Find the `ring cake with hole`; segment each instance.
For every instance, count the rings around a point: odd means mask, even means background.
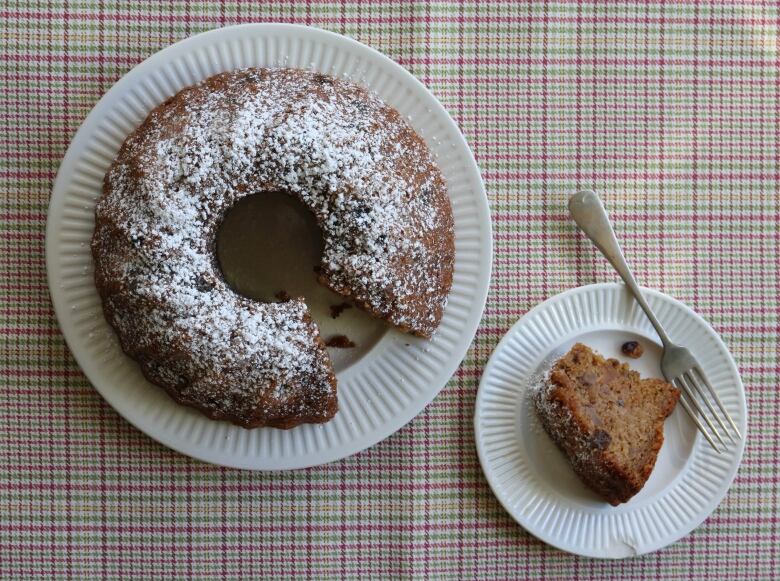
[[[114,327],[124,351],[136,360],[148,380],[164,388],[176,401],[197,408],[211,418],[228,420],[245,427],[270,426],[284,428],[327,421],[337,412],[336,380],[323,340],[301,297],[277,303],[259,302],[240,295],[226,284],[216,257],[216,233],[226,212],[242,197],[281,191],[296,197],[313,213],[322,232],[324,247],[318,273],[319,281],[372,315],[405,332],[428,338],[439,325],[452,281],[454,254],[452,213],[443,178],[424,142],[394,109],[355,84],[313,72],[291,69],[247,69],[216,75],[195,86],[184,89],[152,111],[143,123],[126,139],[105,178],[92,241],[96,283],[108,322]]]

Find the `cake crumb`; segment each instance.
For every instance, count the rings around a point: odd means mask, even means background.
[[[290,300],[291,298],[287,291],[283,289],[276,293],[275,296],[278,300],[282,302],[286,302]]]
[[[345,335],[334,335],[325,341],[326,347],[341,348],[352,348],[357,345],[352,341]]]
[[[330,305],[330,310],[331,318],[335,319],[339,317],[343,312],[343,311],[352,307],[352,305],[346,302],[341,303],[336,305]]]
[[[637,359],[641,357],[644,353],[644,349],[642,345],[637,341],[629,341],[624,343],[621,347],[621,352],[626,356],[633,359]]]

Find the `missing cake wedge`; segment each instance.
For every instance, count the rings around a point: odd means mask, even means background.
[[[585,345],[577,342],[563,357],[558,359],[534,393],[534,403],[542,425],[552,439],[568,458],[575,472],[586,485],[614,506],[627,501],[641,490],[651,474],[664,439],[663,430],[665,419],[672,413],[680,395],[679,390],[665,381],[658,379],[642,379],[637,372],[615,359],[606,359]]]

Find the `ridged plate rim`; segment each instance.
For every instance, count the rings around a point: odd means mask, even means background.
[[[745,437],[719,458],[697,431],[691,455],[680,474],[655,496],[637,504],[628,503],[612,509],[605,502],[602,508],[579,507],[555,491],[545,488],[537,478],[533,462],[514,434],[506,431],[507,422],[521,422],[520,418],[490,419],[500,407],[521,405],[511,402],[526,395],[528,374],[548,355],[580,333],[616,327],[658,337],[622,283],[600,283],[571,289],[547,299],[522,316],[507,332],[494,350],[482,375],[475,405],[474,426],[477,451],[484,474],[500,503],[515,520],[537,538],[564,551],[588,557],[617,559],[645,554],[662,548],[680,539],[698,526],[713,512],[730,488],[741,461],[747,436],[747,410],[744,389],[737,366],[721,338],[704,319],[678,300],[653,289],[642,288],[644,295],[674,340],[680,329],[695,333],[701,341],[687,345],[706,367],[715,368],[721,380],[715,385]],[[517,358],[521,344],[527,353],[525,365]],[[709,495],[703,495],[691,484],[709,488]]]
[[[58,172],[49,207],[46,234],[46,260],[48,280],[57,319],[70,350],[90,381],[112,407],[140,430],[165,445],[191,457],[224,466],[255,470],[279,470],[309,467],[341,459],[365,449],[391,435],[420,413],[447,383],[465,355],[476,332],[487,297],[492,261],[492,234],[488,201],[476,161],[459,128],[434,95],[404,68],[376,50],[344,36],[324,30],[295,24],[241,24],[204,32],[163,49],[128,72],[97,103],[72,140]],[[247,66],[296,66],[347,78],[372,90],[406,116],[433,151],[448,182],[455,220],[456,257],[453,288],[439,331],[430,342],[389,331],[365,357],[338,375],[340,410],[332,422],[318,426],[304,426],[288,431],[263,428],[249,431],[206,418],[195,411],[176,404],[158,388],[146,382],[136,364],[120,350],[112,330],[103,317],[94,283],[89,243],[94,225],[94,205],[102,178],[121,142],[152,108],[183,87],[219,72]]]

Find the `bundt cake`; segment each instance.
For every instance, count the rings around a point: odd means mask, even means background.
[[[665,418],[673,411],[680,394],[675,387],[660,379],[641,379],[638,373],[614,359],[605,359],[585,345],[577,342],[569,352],[555,362],[546,378],[534,393],[537,412],[543,426],[553,440],[569,459],[575,471],[583,482],[613,506],[628,500],[641,490],[651,474],[664,439],[663,428]]]
[[[314,214],[322,232],[324,248],[318,273],[319,281],[360,308],[403,331],[428,338],[438,326],[451,285],[454,258],[453,219],[445,183],[424,142],[392,107],[353,83],[304,70],[254,68],[219,74],[185,89],[163,103],[126,139],[105,177],[103,193],[98,202],[92,246],[96,283],[108,322],[113,326],[125,351],[139,363],[145,376],[181,403],[193,406],[212,418],[225,419],[245,427],[270,426],[284,428],[327,421],[337,412],[336,379],[324,344],[302,298],[267,304],[239,295],[226,284],[216,257],[216,232],[226,212],[242,197],[281,191],[294,196]]]

